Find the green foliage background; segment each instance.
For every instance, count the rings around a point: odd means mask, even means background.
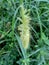
[[[21,24],[20,19],[21,18],[20,13],[20,0],[0,0],[0,65],[49,65],[49,0],[23,0],[24,7],[30,12],[31,21],[30,22],[30,35],[31,33],[30,38],[30,45],[28,49],[27,48],[26,53],[22,46],[21,43],[22,45],[20,38],[19,32],[18,30],[18,26]]]

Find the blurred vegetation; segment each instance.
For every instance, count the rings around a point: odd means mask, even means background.
[[[49,0],[0,0],[0,65],[49,65]],[[21,3],[20,5],[21,1],[25,10],[26,9],[27,11],[25,15],[27,16],[27,12],[29,12],[29,15],[31,19],[30,22],[29,26],[30,30],[30,40],[29,45],[27,50],[26,50],[23,48],[21,39],[20,32],[18,29],[18,26],[22,24],[21,19],[22,21],[23,15],[20,14],[20,12],[22,13],[24,12],[21,12]],[[27,18],[25,20],[28,22],[28,20],[26,20]],[[27,23],[25,24],[23,25],[25,26]],[[27,36],[26,40],[28,38]]]

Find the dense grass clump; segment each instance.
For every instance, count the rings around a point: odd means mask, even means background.
[[[49,0],[0,0],[0,65],[49,65]]]

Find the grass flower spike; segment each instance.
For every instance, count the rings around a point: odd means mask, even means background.
[[[21,20],[22,24],[20,24],[18,28],[21,32],[20,31],[20,35],[22,42],[22,46],[23,44],[24,49],[27,49],[29,45],[30,33],[30,29],[29,25],[30,21],[29,13],[27,13],[27,10],[23,7],[25,6],[21,6],[20,14],[21,16]]]

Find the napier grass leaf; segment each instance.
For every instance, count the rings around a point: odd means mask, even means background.
[[[43,32],[42,35],[42,39],[46,45],[49,45],[49,40],[47,36],[46,38],[46,36]]]

